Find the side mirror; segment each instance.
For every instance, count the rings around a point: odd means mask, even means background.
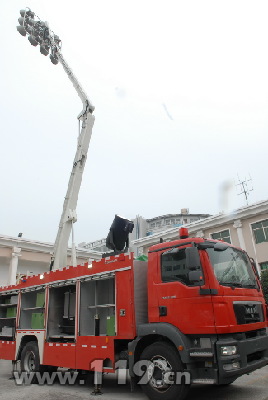
[[[201,270],[201,264],[199,254],[197,247],[186,247],[185,251],[186,255],[186,263],[188,270],[192,270],[193,271],[197,270]]]
[[[204,284],[204,280],[201,265],[198,249],[197,247],[188,247],[185,249],[186,257],[186,265],[189,271],[188,275],[189,283],[193,285],[200,286]]]
[[[202,271],[200,270],[196,270],[194,271],[190,271],[188,275],[188,280],[189,278],[190,283],[202,286],[204,282]]]

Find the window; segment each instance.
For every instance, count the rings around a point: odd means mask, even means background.
[[[252,224],[252,228],[254,235],[256,244],[268,241],[268,220],[264,220],[257,223]]]
[[[206,250],[208,254],[215,273],[216,277],[221,285],[238,287],[251,288],[257,288],[256,283],[256,279],[249,259],[247,255],[243,252],[229,246],[226,250],[218,252],[213,249],[209,248]]]
[[[161,260],[162,268],[162,281],[164,282],[179,281],[189,286],[189,280],[188,275],[189,271],[186,265],[186,258],[185,249],[177,250],[179,249],[172,249],[162,254]]]
[[[165,225],[172,225],[176,222],[175,221],[174,219],[166,219],[165,223],[167,224]]]
[[[231,244],[230,233],[229,229],[219,232],[210,234],[212,238],[216,240],[221,240]]]
[[[260,263],[261,271],[263,271],[268,270],[268,261]]]

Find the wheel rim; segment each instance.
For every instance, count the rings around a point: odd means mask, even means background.
[[[165,392],[171,387],[174,382],[174,375],[171,365],[165,357],[158,355],[152,358],[147,370],[149,382],[150,386],[156,390],[160,392]]]
[[[35,371],[35,366],[36,368],[35,361],[35,356],[34,352],[30,351],[28,351],[25,356],[24,363],[24,370],[27,372],[31,372]]]

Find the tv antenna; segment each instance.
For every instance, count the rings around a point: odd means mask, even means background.
[[[240,180],[239,175],[238,177],[238,181],[239,183],[235,185],[238,186],[239,186],[241,191],[238,195],[244,195],[245,197],[246,203],[248,206],[248,200],[250,192],[253,191],[252,180],[250,174],[248,180],[246,177],[244,180]]]

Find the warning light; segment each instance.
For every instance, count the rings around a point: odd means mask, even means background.
[[[188,233],[188,229],[186,228],[181,228],[180,227],[179,232],[180,239],[184,239],[189,237]]]

